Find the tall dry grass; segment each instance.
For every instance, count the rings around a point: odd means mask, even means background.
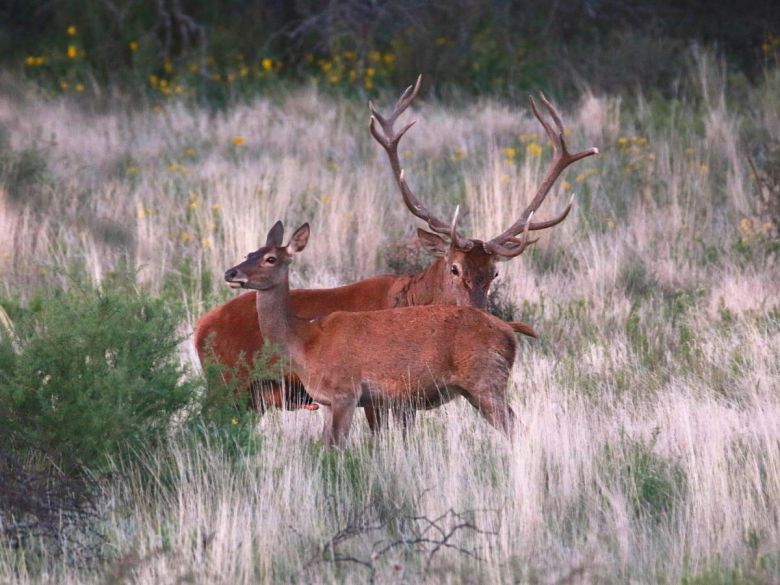
[[[154,455],[126,468],[104,487],[103,563],[89,564],[77,557],[37,557],[0,547],[0,581],[73,583],[123,579],[132,582],[362,582],[678,583],[769,583],[778,578],[780,535],[780,270],[769,249],[773,225],[760,224],[745,153],[759,141],[780,138],[777,79],[751,90],[746,101],[731,103],[716,66],[699,56],[700,99],[671,103],[589,95],[564,112],[573,146],[599,145],[603,155],[571,169],[544,206],[543,217],[561,208],[572,190],[579,200],[571,216],[524,256],[501,267],[499,301],[542,332],[537,342],[522,342],[509,393],[522,423],[512,444],[499,436],[461,402],[424,414],[407,442],[396,431],[374,440],[360,421],[344,453],[324,452],[315,444],[320,422],[313,413],[272,413],[258,425],[259,446],[236,457],[225,440],[195,447],[184,437],[173,437],[168,455]],[[79,260],[97,280],[124,261],[136,267],[145,287],[179,296],[191,309],[186,328],[228,293],[219,282],[224,269],[256,247],[273,221],[312,222],[313,240],[294,268],[296,285],[328,286],[372,275],[384,267],[386,246],[411,234],[415,223],[400,202],[381,151],[367,135],[365,107],[302,89],[277,102],[262,99],[215,115],[180,105],[137,111],[86,114],[66,102],[0,98],[6,151],[41,159],[24,199],[9,180],[0,200],[2,291],[23,295],[42,282],[60,282],[62,267]],[[542,177],[549,150],[533,155],[543,138],[524,104],[478,103],[456,109],[421,97],[412,115],[420,121],[405,139],[403,157],[410,185],[443,216],[465,205],[464,230],[473,237],[489,237],[513,221]]]

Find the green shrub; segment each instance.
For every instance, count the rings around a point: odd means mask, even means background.
[[[36,294],[25,306],[6,299],[0,302],[8,313],[14,329],[0,328],[0,426],[8,438],[6,444],[20,452],[37,452],[69,472],[78,474],[85,466],[96,473],[106,470],[111,459],[144,449],[157,443],[184,408],[192,403],[196,386],[183,378],[183,370],[177,358],[177,313],[162,302],[135,288],[132,279],[117,276],[98,287],[73,280],[70,290],[49,290]]]
[[[608,448],[605,454],[610,461],[607,472],[622,484],[629,499],[634,514],[638,517],[660,520],[669,516],[677,503],[684,498],[687,483],[684,471],[676,461],[662,456],[654,452],[653,445],[655,438],[648,444],[628,439],[621,457],[616,457],[617,452],[613,452]]]

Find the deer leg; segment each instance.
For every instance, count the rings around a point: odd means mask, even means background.
[[[333,444],[342,449],[345,445],[349,430],[358,400],[355,396],[338,400],[334,400],[330,407],[332,413],[331,436]]]
[[[410,430],[414,427],[416,416],[416,411],[411,404],[401,404],[399,405],[394,405],[392,409],[394,418],[397,424],[400,425],[404,439],[406,439]]]
[[[320,410],[323,412],[323,428],[321,438],[322,441],[325,446],[331,446],[334,440],[333,433],[333,411],[331,405],[322,405]]]
[[[511,437],[515,422],[516,417],[513,411],[507,402],[505,396],[493,394],[481,395],[476,395],[472,393],[463,393],[467,399],[487,421],[492,426],[502,432],[506,435]]]
[[[370,431],[373,435],[377,435],[383,430],[387,428],[387,419],[386,412],[384,412],[382,408],[377,405],[372,404],[364,407],[364,411]]]

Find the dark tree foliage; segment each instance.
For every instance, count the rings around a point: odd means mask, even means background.
[[[209,81],[226,76],[237,59],[276,58],[283,76],[297,80],[317,71],[318,60],[353,52],[358,76],[372,65],[370,55],[378,50],[391,53],[395,62],[381,81],[398,87],[423,70],[441,86],[450,85],[477,92],[501,91],[543,85],[566,88],[583,79],[596,88],[619,89],[643,81],[648,85],[668,86],[683,48],[694,42],[715,46],[738,68],[752,78],[760,74],[771,56],[761,46],[780,33],[780,3],[769,0],[750,0],[738,3],[697,0],[575,0],[551,3],[545,0],[455,0],[427,2],[420,0],[344,0],[340,1],[226,0],[5,0],[0,6],[0,54],[9,64],[19,66],[26,57],[50,50],[63,54],[72,41],[92,80],[130,85],[153,75],[164,75],[167,64],[189,59],[191,71]],[[74,40],[65,35],[70,26],[79,30]],[[52,59],[45,66],[57,69]]]

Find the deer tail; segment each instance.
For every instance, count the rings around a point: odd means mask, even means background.
[[[537,332],[528,324],[516,321],[508,321],[507,324],[512,328],[515,333],[520,333],[529,337],[538,338]]]

